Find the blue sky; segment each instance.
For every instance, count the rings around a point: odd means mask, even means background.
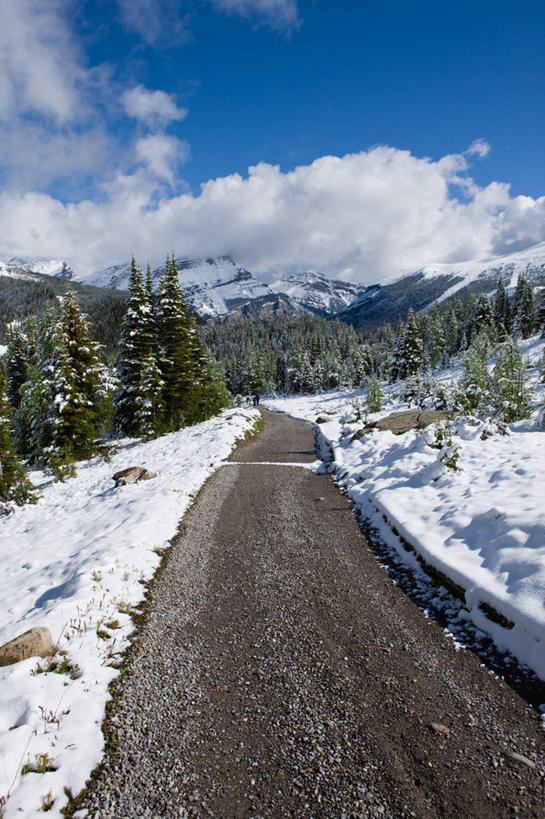
[[[536,0],[514,3],[462,0],[449,6],[426,0],[415,3],[332,2],[325,0],[123,0],[0,0],[0,132],[5,148],[0,164],[0,218],[6,254],[67,257],[82,269],[120,261],[134,251],[155,262],[170,248],[189,254],[231,253],[261,271],[318,267],[332,274],[371,280],[423,262],[462,260],[516,250],[545,239],[545,6]]]

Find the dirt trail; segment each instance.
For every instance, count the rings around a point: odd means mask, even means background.
[[[118,747],[109,753],[84,802],[90,816],[343,817],[359,816],[545,817],[543,766],[545,744],[535,713],[504,683],[490,674],[470,652],[455,650],[452,642],[394,585],[369,549],[347,502],[327,475],[317,475],[307,467],[314,459],[311,427],[265,410],[265,429],[258,439],[241,446],[209,482],[184,522],[183,529],[153,587],[153,600],[130,656],[111,725]]]

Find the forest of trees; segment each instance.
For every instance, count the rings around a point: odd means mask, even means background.
[[[149,274],[147,283],[133,258],[127,307],[121,323],[117,355],[113,368],[106,360],[103,349],[92,337],[89,320],[83,313],[73,290],[68,286],[61,299],[47,306],[42,314],[12,325],[7,332],[0,385],[0,501],[18,503],[30,497],[31,491],[20,464],[23,457],[30,463],[48,466],[60,480],[73,473],[73,462],[95,454],[99,435],[110,434],[150,437],[210,418],[228,404],[230,399],[220,367],[203,345],[182,293],[174,260],[169,258],[157,295],[152,292]]]
[[[5,332],[6,352],[0,374],[0,501],[20,503],[33,495],[21,462],[48,466],[59,479],[71,473],[73,461],[93,455],[100,435],[151,437],[209,418],[237,397],[257,391],[313,393],[332,388],[366,387],[367,410],[379,411],[385,382],[395,385],[396,394],[408,403],[496,415],[509,422],[525,416],[530,408],[525,366],[517,342],[539,331],[545,338],[545,285],[538,286],[536,304],[530,282],[521,274],[511,299],[500,276],[494,297],[471,295],[463,302],[455,296],[415,315],[412,311],[397,326],[386,324],[363,335],[346,323],[309,314],[280,318],[211,320],[198,324],[184,299],[174,257],[169,258],[157,292],[153,291],[149,266],[146,277],[133,259],[128,293],[122,299],[88,292],[95,315],[93,324],[84,311],[70,286],[59,300],[41,291],[33,302],[37,314],[22,306],[23,319],[11,322]],[[463,361],[464,376],[458,384],[447,389],[433,379],[434,369],[447,366],[455,356]],[[101,320],[96,304],[110,305]],[[96,334],[107,343],[98,344]]]

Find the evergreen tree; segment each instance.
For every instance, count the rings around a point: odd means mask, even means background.
[[[523,274],[519,274],[514,298],[513,315],[513,332],[516,337],[527,338],[532,335],[534,316],[533,295],[531,285]]]
[[[82,313],[73,291],[69,287],[62,300],[61,315],[56,334],[55,369],[52,380],[56,417],[54,445],[63,458],[73,459],[90,457],[94,451],[94,440],[104,423],[104,418],[109,416],[109,399],[114,388],[114,383],[105,365],[101,362],[99,345],[92,339],[89,323]]]
[[[382,394],[380,381],[374,373],[369,378],[367,385],[366,404],[366,408],[368,412],[372,413],[381,411],[382,405]]]
[[[116,365],[116,371],[120,384],[120,388],[114,399],[115,409],[115,428],[123,434],[151,436],[156,432],[159,426],[162,381],[155,355],[155,328],[149,293],[144,281],[142,273],[133,256],[129,284],[129,298],[126,312],[123,318]]]
[[[21,400],[21,388],[27,379],[28,359],[28,351],[26,338],[19,328],[15,327],[9,328],[6,336],[7,350],[4,358],[7,382],[6,389],[7,398],[12,409],[16,411],[19,407]]]
[[[527,384],[526,370],[519,347],[515,341],[509,337],[499,346],[497,361],[494,369],[493,380],[494,406],[505,421],[510,422],[516,421],[528,416],[531,408],[530,395]]]
[[[511,331],[511,314],[509,301],[506,293],[502,275],[498,277],[497,289],[494,301],[494,320],[500,341]]]
[[[443,323],[437,304],[433,304],[428,328],[426,349],[428,354],[430,365],[433,369],[437,366],[444,356],[446,348],[446,344]]]
[[[489,411],[492,388],[492,381],[487,366],[487,362],[492,352],[490,341],[485,333],[477,335],[464,357],[464,375],[462,381],[463,388],[466,399],[466,408],[474,411],[476,410]]]
[[[473,322],[473,326],[478,333],[485,333],[493,342],[497,336],[492,307],[490,301],[486,294],[480,294],[478,301]]]
[[[187,306],[179,282],[175,258],[167,257],[165,272],[160,283],[157,318],[159,346],[159,367],[163,383],[162,393],[163,413],[163,429],[174,430],[189,423],[195,414],[195,399],[194,388],[196,377],[194,366],[191,335],[195,332],[190,326]]]
[[[423,355],[423,340],[415,318],[414,312],[411,307],[408,314],[407,322],[403,336],[403,342],[401,351],[400,374],[400,378],[405,378],[415,375],[421,367]]]
[[[19,505],[32,498],[32,486],[26,475],[24,468],[17,454],[10,418],[10,411],[5,392],[6,381],[3,368],[0,362],[0,513],[6,510],[9,503],[14,502]]]

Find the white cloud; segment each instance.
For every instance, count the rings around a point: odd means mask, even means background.
[[[136,141],[135,151],[137,161],[147,167],[152,174],[159,179],[174,185],[176,177],[176,171],[179,165],[188,159],[190,151],[188,143],[166,134],[151,134]]]
[[[140,85],[124,91],[121,98],[126,113],[131,117],[141,121],[147,125],[153,127],[167,124],[172,121],[181,121],[188,115],[188,109],[178,107],[172,96],[160,90],[150,90]]]
[[[51,197],[34,193],[0,196],[1,254],[65,258],[75,269],[86,272],[129,258],[133,251],[140,260],[158,262],[172,249],[178,254],[209,255],[228,253],[250,268],[261,272],[313,268],[367,282],[430,262],[467,260],[502,253],[545,240],[545,198],[511,197],[508,185],[495,183],[482,187],[470,182],[471,195],[460,202],[452,194],[452,180],[464,175],[464,157],[456,155],[436,161],[415,157],[408,152],[384,147],[342,157],[327,156],[287,173],[264,162],[250,169],[247,178],[236,174],[206,182],[197,197],[188,193],[167,197],[161,188],[184,149],[168,141],[150,141],[161,135],[151,135],[138,146],[141,164],[134,175],[121,174],[107,190],[107,202],[87,201],[66,205]]]
[[[212,0],[218,10],[228,13],[235,13],[245,17],[263,21],[274,28],[289,31],[298,27],[300,22],[296,0]]]
[[[475,155],[481,158],[485,157],[490,153],[491,147],[487,140],[481,138],[474,140],[465,153],[468,157],[469,156]]]
[[[170,43],[182,42],[190,38],[189,22],[191,14],[182,12],[183,0],[118,0],[121,19],[125,26],[136,33],[149,45],[155,45],[160,41],[166,41]]]
[[[78,49],[63,16],[68,8],[67,0],[0,0],[0,119],[4,120],[22,113],[32,113],[50,117],[58,123],[65,123],[73,119],[77,110],[79,100],[78,85],[82,78]]]

